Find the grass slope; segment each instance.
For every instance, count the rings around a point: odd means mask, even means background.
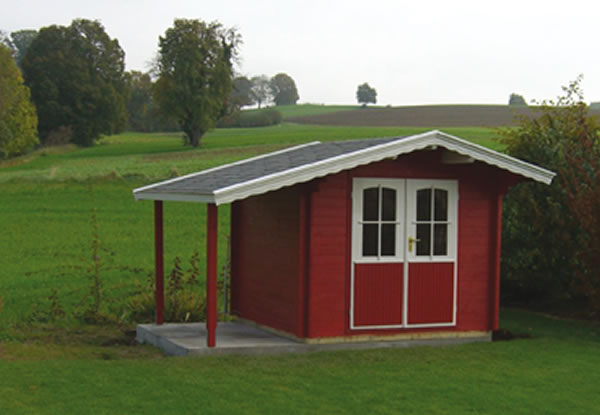
[[[286,105],[270,107],[275,109],[281,113],[284,120],[295,117],[311,116],[332,113],[343,111],[352,110],[360,107],[357,105],[330,105],[308,104],[298,104],[296,105]],[[249,112],[255,112],[263,110],[261,109],[254,109],[245,111]]]

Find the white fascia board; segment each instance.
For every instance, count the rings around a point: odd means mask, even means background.
[[[259,155],[251,158],[239,160],[235,162],[196,172],[163,181],[134,189],[133,193],[136,200],[149,199],[145,197],[138,197],[138,194],[160,186],[180,181],[214,172],[226,168],[246,163],[279,154],[283,153],[318,144],[320,144],[320,141],[315,141],[306,143],[276,151]],[[150,199],[153,200],[162,200],[160,199]],[[173,199],[163,199],[166,200],[175,200]],[[160,193],[152,193],[156,195]]]
[[[438,145],[461,154],[472,157],[477,160],[549,185],[556,174],[550,171],[481,146],[436,130],[419,134],[328,159],[290,169],[216,190],[214,194],[216,204],[228,203],[254,195],[260,194],[294,184],[306,182],[313,179],[374,162]]]
[[[549,185],[557,174],[551,171],[515,158],[505,154],[494,151],[485,147],[462,139],[442,132],[436,131],[437,137],[440,141],[439,145],[447,149],[483,162],[548,185]]]
[[[201,194],[183,193],[155,192],[146,191],[142,193],[134,193],[135,200],[149,200],[172,201],[196,202],[199,203],[215,203],[215,197],[212,195]]]

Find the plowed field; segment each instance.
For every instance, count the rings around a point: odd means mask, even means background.
[[[433,105],[429,106],[415,106],[384,108],[365,108],[314,115],[287,118],[286,121],[305,124],[328,125],[378,126],[442,127],[464,127],[468,126],[491,127],[514,125],[515,116],[522,115],[530,115],[534,112],[529,107],[511,107],[504,105]]]

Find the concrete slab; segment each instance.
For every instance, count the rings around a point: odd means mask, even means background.
[[[207,332],[205,323],[169,323],[158,326],[154,324],[142,324],[137,326],[136,338],[139,343],[148,343],[160,348],[167,354],[176,356],[189,355],[240,354],[266,354],[297,353],[332,350],[349,350],[379,348],[403,348],[422,345],[439,346],[491,341],[491,335],[485,335],[474,337],[465,337],[433,339],[418,339],[341,343],[309,344],[280,336],[253,326],[237,322],[219,322],[217,327],[215,348],[207,348],[206,343]]]

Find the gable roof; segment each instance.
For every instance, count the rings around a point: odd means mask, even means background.
[[[374,162],[434,146],[438,146],[457,153],[545,184],[550,184],[555,174],[548,170],[439,131],[436,130],[412,136],[338,142],[313,142],[225,165],[138,188],[133,191],[136,200],[167,200],[190,201],[224,204],[298,183],[307,182],[313,179]]]

